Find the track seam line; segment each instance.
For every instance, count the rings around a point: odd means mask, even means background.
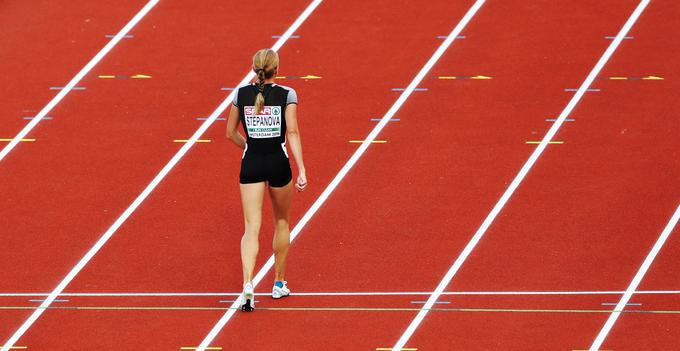
[[[415,317],[396,343],[392,350],[398,350],[403,348],[420,324],[434,303],[452,280],[456,274],[493,222],[538,159],[564,122],[580,100],[619,45],[625,36],[649,2],[649,0],[642,0],[621,29],[614,40],[610,44],[562,112],[554,123],[498,201],[486,217],[481,225],[437,286],[434,293],[428,299],[422,310]]]
[[[45,309],[54,310],[83,311],[224,311],[234,309],[230,307],[204,306],[180,306],[176,305],[172,306],[165,305],[143,306],[122,306],[118,305],[114,306],[61,306],[50,306]],[[488,313],[492,312],[499,313],[570,313],[608,314],[616,311],[611,309],[561,308],[508,308],[498,307],[488,308],[458,307],[454,308],[442,307],[428,309],[433,312],[477,312]],[[258,310],[273,311],[319,311],[334,312],[347,311],[356,312],[360,311],[375,312],[392,312],[419,311],[421,308],[413,307],[334,307],[330,306],[318,307],[312,306],[298,307],[290,306],[288,307],[259,307]],[[628,314],[680,315],[680,310],[669,309],[661,310],[658,309],[650,310],[645,309],[635,310],[630,310],[619,311]],[[20,311],[41,309],[39,306],[0,306],[0,311]]]
[[[538,296],[583,295],[623,295],[627,291],[605,290],[596,291],[592,290],[590,291],[458,291],[442,292],[441,295],[448,296],[529,296],[534,295]],[[218,297],[239,296],[240,292],[123,292],[117,293],[62,293],[58,297]],[[356,291],[354,292],[299,292],[291,293],[291,296],[407,296],[430,295],[434,292],[401,291],[366,291],[362,292]],[[680,290],[641,290],[631,292],[636,295],[676,295],[680,294]],[[43,297],[51,295],[48,293],[0,293],[0,298],[5,297]],[[263,293],[256,293],[255,296],[269,296],[269,294]]]
[[[11,346],[21,337],[63,291],[68,285],[115,233],[167,175],[203,134],[228,107],[233,100],[235,93],[234,89],[201,125],[198,129],[179,150],[121,215],[80,260],[45,300],[10,338],[0,351],[9,351]],[[287,30],[281,38],[276,41],[272,48],[276,51],[281,48],[292,34],[323,0],[314,0]],[[256,76],[251,70],[242,80],[238,86],[245,85]],[[159,0],[151,0],[147,6],[150,10]],[[115,36],[120,40],[126,31],[122,30]]]
[[[28,134],[55,106],[61,102],[70,91],[109,53],[143,18],[158,4],[160,0],[150,0],[107,44],[68,82],[68,84],[55,95],[23,129],[15,136],[13,140],[0,151],[0,162],[14,149],[21,139],[25,138]],[[4,347],[0,351],[7,351]]]
[[[609,332],[613,327],[620,315],[623,311],[653,262],[678,222],[680,218],[680,206],[679,204],[674,213],[645,259],[623,295],[597,336],[590,348],[589,351],[597,351],[602,345]]]
[[[422,81],[434,65],[449,47],[486,0],[477,0],[445,40],[441,44],[387,112],[363,141],[354,153],[337,174],[292,230],[289,237],[291,242],[296,238],[304,227],[336,188],[369,147],[389,121],[393,117]],[[204,351],[205,347],[209,345],[235,313],[239,303],[237,299],[211,330],[201,343],[198,351]],[[272,254],[253,279],[253,285],[255,288],[274,264],[274,257]]]

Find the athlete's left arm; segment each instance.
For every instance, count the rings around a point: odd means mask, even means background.
[[[297,165],[299,174],[297,180],[296,185],[297,191],[303,191],[307,184],[306,172],[303,160],[301,142],[297,119],[297,104],[291,103],[286,106],[285,115],[287,134],[287,139],[290,145],[293,156]]]
[[[239,109],[232,105],[229,115],[227,123],[226,133],[226,137],[235,144],[242,149],[244,149],[246,143],[245,138],[238,132],[239,114]]]

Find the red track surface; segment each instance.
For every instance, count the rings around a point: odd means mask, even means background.
[[[545,1],[522,5],[489,0],[422,83],[428,92],[415,92],[379,137],[389,142],[372,146],[293,244],[288,275],[294,291],[432,291],[534,148],[523,141],[540,139],[573,94],[562,89],[578,87],[607,46],[604,35],[615,35],[638,1]],[[2,202],[3,252],[11,267],[3,270],[0,292],[50,292],[63,277],[180,147],[171,140],[188,138],[225,95],[219,88],[234,86],[247,71],[250,52],[273,43],[270,35],[281,34],[308,3],[302,1],[287,2],[253,30],[250,9],[268,6],[266,1],[250,3],[214,1],[200,3],[162,1],[134,30],[135,39],[121,43],[82,83],[88,91],[71,93],[51,114],[61,117],[32,131],[38,142],[18,147],[0,166]],[[595,81],[601,92],[586,94],[558,135],[565,145],[550,145],[448,288],[452,291],[506,291],[625,290],[680,199],[678,123],[672,115],[680,108],[669,92],[677,90],[676,67],[680,51],[663,38],[679,30],[678,5],[654,1],[630,33],[636,40],[623,42],[601,76],[664,76],[664,81]],[[436,36],[448,34],[474,1],[400,4],[382,0],[359,3],[324,2],[281,50],[283,75],[320,75],[322,80],[280,82],[298,89],[306,161],[312,181],[309,191],[295,197],[295,223],[357,147],[346,141],[364,138],[398,96],[389,89],[406,86],[440,43]],[[224,122],[217,121],[204,137],[214,142],[196,145],[65,291],[70,292],[237,292],[241,283],[239,246],[242,224],[236,181],[239,152],[224,140]],[[617,302],[620,295],[490,297],[486,296],[445,296],[443,308],[591,310],[587,313],[431,312],[408,344],[421,350],[567,350],[588,348],[607,317],[601,302]],[[212,344],[226,349],[268,349],[279,343],[293,350],[390,348],[414,316],[416,311],[269,311],[269,307],[351,307],[418,308],[409,301],[425,297],[293,297],[275,302],[262,295],[258,313],[236,315]],[[18,343],[31,349],[76,350],[92,348],[169,350],[198,345],[224,310],[66,310],[48,310]],[[673,349],[680,334],[677,315],[623,314],[603,348],[616,350]],[[104,44],[103,34],[114,33],[142,5],[137,3],[117,6],[101,33],[82,35],[93,46],[59,56],[73,65],[67,70],[48,69],[25,82],[27,87],[62,85]],[[217,297],[119,298],[73,297],[64,306],[228,307]],[[677,289],[679,241],[672,235],[639,290]],[[679,310],[678,296],[634,295],[644,310]],[[6,340],[32,311],[1,310],[0,340]],[[0,106],[10,114],[30,103],[42,107],[52,95],[30,95],[24,90]],[[98,80],[97,74],[152,74],[151,80]],[[442,76],[492,76],[493,80],[437,80]],[[271,233],[264,230],[260,266],[268,256]],[[30,305],[25,298],[0,298],[3,306]],[[48,14],[53,21],[76,18],[65,6],[63,15]],[[24,48],[37,31],[21,40],[22,50],[47,50],[39,46]],[[10,64],[1,66],[17,83],[22,81]],[[270,274],[257,291],[268,291]],[[39,31],[62,38],[39,26]]]
[[[95,3],[88,1],[49,2],[44,1],[39,4],[35,2],[13,1],[0,4],[0,69],[3,83],[0,87],[0,138],[13,137],[28,121],[21,117],[34,115],[57,93],[48,87],[62,85],[73,77],[81,68],[107,42],[105,35],[116,33],[141,5],[142,1],[121,1],[114,4]],[[4,268],[0,276],[3,291],[8,291],[5,284],[28,272],[27,267],[40,264],[33,262],[34,255],[39,254],[40,240],[23,231],[19,223],[30,221],[35,215],[30,213],[37,194],[42,197],[40,188],[30,189],[31,185],[24,187],[21,174],[7,162],[3,162],[3,178],[0,187],[3,197],[0,215],[0,225],[7,230],[2,234],[2,245],[6,261],[13,269]],[[17,322],[26,318],[27,311],[1,311],[0,316],[0,336],[4,339],[16,328]],[[18,186],[25,188],[26,198],[21,202],[26,205],[21,216],[9,208],[19,205],[18,200],[12,196],[12,191],[5,191]],[[23,275],[17,283],[32,281],[42,274],[36,271],[36,275]],[[44,237],[48,216],[41,218],[39,223],[42,227],[40,235]],[[56,244],[44,246],[45,254],[61,247]],[[58,273],[50,275],[49,279],[53,280],[63,273],[63,266]],[[28,151],[20,146],[17,152]],[[25,289],[25,285],[10,290]],[[7,251],[15,251],[16,255]]]
[[[12,137],[28,122],[21,117],[35,115],[57,92],[48,89],[53,86],[63,86],[94,56],[108,40],[104,35],[117,33],[120,29],[143,5],[145,1],[135,0],[125,0],[112,3],[95,2],[84,0],[75,0],[66,2],[42,1],[38,2],[16,1],[6,1],[1,5],[0,18],[0,67],[3,83],[0,87],[0,110],[0,138]],[[75,94],[83,94],[77,90]]]

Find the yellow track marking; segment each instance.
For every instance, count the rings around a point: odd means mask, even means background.
[[[305,76],[301,76],[299,77],[295,76],[291,76],[290,79],[294,79],[313,80],[321,79],[324,77],[313,75],[307,75]],[[276,76],[276,79],[287,79],[290,77],[284,76]]]
[[[136,74],[131,76],[127,76],[121,75],[122,76],[110,75],[99,75],[98,78],[103,79],[114,79],[119,77],[121,78],[140,79],[148,79],[152,78],[152,76],[143,74]]]
[[[488,76],[481,75],[477,75],[477,76],[466,77],[450,76],[438,76],[438,79],[443,80],[464,80],[468,79],[475,80],[489,80],[493,79],[492,77]]]
[[[14,140],[14,138],[0,138],[0,142],[10,142]],[[33,142],[37,139],[32,139],[24,138],[26,139],[21,139],[18,141],[23,142]]]
[[[664,78],[663,77],[650,75],[651,76],[641,77],[636,77],[616,76],[607,77],[604,79],[615,80],[640,80],[638,79],[645,80],[664,80]]]

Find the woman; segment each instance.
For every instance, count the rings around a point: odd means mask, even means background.
[[[227,123],[227,138],[244,150],[242,158],[240,176],[240,190],[245,223],[245,232],[241,241],[241,253],[243,269],[244,287],[241,296],[241,310],[251,311],[255,308],[254,291],[252,281],[254,268],[259,247],[258,237],[261,224],[263,198],[266,189],[268,190],[273,209],[275,224],[273,247],[275,258],[275,279],[271,297],[277,299],[291,294],[284,279],[289,240],[289,215],[292,193],[292,174],[285,143],[289,140],[294,159],[298,167],[298,176],[295,186],[298,191],[303,191],[307,184],[297,121],[297,96],[294,89],[274,84],[279,65],[278,54],[270,49],[261,49],[253,56],[253,69],[257,76],[256,82],[237,88]],[[239,119],[246,134],[246,139],[237,130]]]

